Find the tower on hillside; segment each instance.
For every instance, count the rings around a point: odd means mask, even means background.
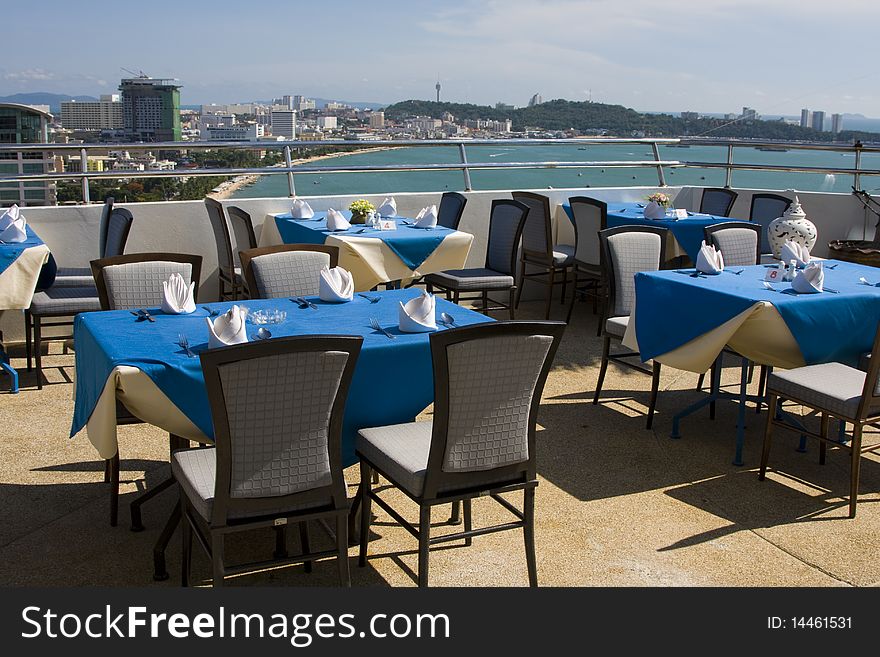
[[[440,95],[441,85],[438,77],[438,80],[435,86],[436,92],[436,101],[440,103]]]

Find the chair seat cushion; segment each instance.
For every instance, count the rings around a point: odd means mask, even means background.
[[[572,264],[574,259],[575,247],[571,245],[558,244],[553,246],[553,261],[555,266],[568,266]]]
[[[605,332],[616,337],[623,338],[627,328],[629,320],[629,316],[618,316],[616,317],[609,317],[606,321],[605,328]]]
[[[786,370],[775,370],[768,376],[768,390],[784,398],[802,402],[810,407],[827,411],[839,417],[851,419],[856,417],[867,373],[840,363],[827,363]]]
[[[82,312],[100,311],[101,307],[96,287],[57,287],[53,286],[47,290],[34,294],[29,311],[34,315],[43,316],[63,316],[72,315]]]
[[[216,449],[212,447],[177,451],[172,455],[171,464],[174,477],[198,514],[207,521],[211,521],[215,489],[216,465]],[[333,502],[329,497],[326,501],[315,501],[251,513],[231,512],[229,518],[243,518],[278,515],[326,506]]]
[[[384,473],[395,483],[416,497],[422,496],[433,430],[432,421],[425,421],[361,429],[357,438],[356,451]],[[506,481],[510,477],[497,477],[489,470],[483,483],[490,484]],[[451,490],[447,487],[440,487],[441,491]]]
[[[90,268],[68,267],[60,267],[57,271],[53,286],[58,287],[85,287],[94,286],[95,284]]]
[[[514,286],[514,278],[486,268],[470,268],[472,269],[453,270],[429,274],[425,278],[426,282],[434,284],[450,290],[506,290]]]

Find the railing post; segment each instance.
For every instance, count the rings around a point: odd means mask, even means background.
[[[463,172],[465,188],[465,191],[472,191],[472,186],[470,176],[469,168],[466,166],[468,162],[466,154],[465,146],[462,142],[459,145],[459,151],[462,164],[465,165],[462,170]]]
[[[90,194],[88,172],[88,167],[87,150],[83,147],[80,151],[82,180],[81,181],[83,202],[86,204],[90,204]]]
[[[295,190],[294,175],[291,171],[287,171],[287,176],[289,192],[289,197],[295,197]],[[286,166],[288,169],[292,167],[292,163],[290,146],[284,146],[284,154]]]
[[[662,165],[658,164],[657,169],[659,185],[663,187],[667,186],[665,175]],[[659,151],[659,147],[657,143],[653,141],[652,146],[652,150],[656,161],[660,163],[661,159]]]
[[[727,164],[725,178],[725,188],[730,188],[732,185],[733,157],[733,145],[728,143],[727,150]]]
[[[860,174],[859,172],[861,164],[861,157],[862,153],[861,146],[861,142],[857,141],[854,145],[855,152],[854,177],[854,185],[855,189],[859,190],[861,189],[860,180]]]

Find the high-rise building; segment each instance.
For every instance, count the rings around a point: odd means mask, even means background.
[[[0,144],[48,143],[48,126],[53,118],[51,114],[30,106],[11,103],[0,103]],[[54,182],[46,181],[21,181],[9,183],[0,183],[0,207],[15,204],[22,206],[54,205],[56,201],[56,187]],[[55,159],[53,153],[46,151],[9,152],[0,152],[0,174],[21,175],[51,173],[55,171]]]
[[[439,79],[438,80],[435,86],[436,92],[436,101],[440,103],[440,97],[441,85]]]
[[[277,137],[282,137],[288,139],[295,139],[296,133],[296,122],[294,110],[273,110],[271,113],[271,122],[272,134]]]
[[[812,112],[811,125],[812,129],[819,131],[824,131],[824,126],[825,112],[817,110]]]
[[[843,115],[839,113],[835,113],[831,115],[832,126],[831,130],[833,134],[837,134],[841,132],[843,125]]]
[[[293,95],[293,109],[301,112],[305,110],[313,110],[317,107],[314,99],[307,98],[301,95]]]
[[[541,95],[536,93],[532,97],[528,103],[529,108],[543,103],[543,99]]]
[[[373,111],[369,116],[369,124],[370,128],[383,128],[385,124],[384,119],[384,111]]]
[[[756,110],[752,108],[744,106],[742,109],[742,113],[741,115],[742,119],[747,120],[758,120],[759,116]]]
[[[124,132],[130,139],[140,141],[181,141],[180,113],[180,86],[173,84],[174,80],[164,79],[154,79],[147,76],[141,76],[136,78],[122,79],[119,88],[122,94]]]
[[[812,113],[809,109],[805,108],[801,110],[800,127],[805,128],[811,127],[812,123]]]
[[[692,111],[682,111],[680,115],[682,119],[687,121],[692,120],[697,120],[699,117],[699,113]]]
[[[502,102],[498,102],[494,105],[496,110],[505,111],[513,111],[515,108],[515,106],[511,104],[507,104]]]
[[[64,128],[75,130],[91,130],[120,129],[124,127],[123,116],[123,106],[119,94],[102,95],[98,101],[92,101],[80,102],[72,100],[61,103],[61,123]]]
[[[316,119],[316,126],[320,129],[324,130],[335,129],[338,127],[338,120],[336,116],[321,116]]]

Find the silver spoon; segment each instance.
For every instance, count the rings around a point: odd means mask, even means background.
[[[256,336],[258,340],[267,340],[271,338],[272,334],[268,329],[264,327],[260,327],[257,332]]]
[[[442,322],[452,327],[458,327],[453,317],[446,312],[442,312],[440,317]]]

